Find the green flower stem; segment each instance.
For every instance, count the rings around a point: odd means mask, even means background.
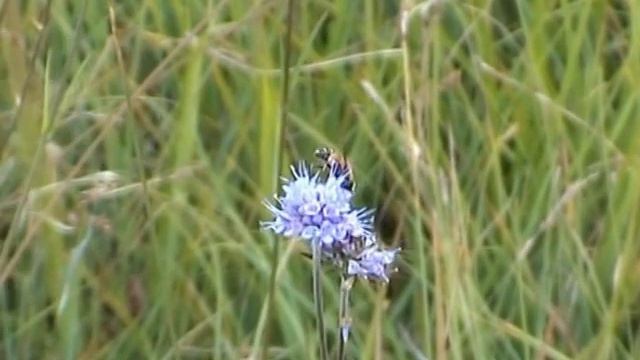
[[[354,278],[346,274],[346,270],[341,277],[340,293],[339,314],[338,343],[338,359],[341,360],[345,359],[346,353],[346,345],[348,338],[351,325],[351,318],[349,312],[349,295],[353,284]]]
[[[313,260],[313,289],[316,312],[317,329],[320,337],[320,356],[321,360],[324,360],[328,359],[327,342],[324,323],[323,310],[323,301],[321,283],[321,243],[318,241],[314,241],[312,246],[313,250],[312,252]]]

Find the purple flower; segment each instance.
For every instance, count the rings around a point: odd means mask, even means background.
[[[321,242],[324,255],[334,259],[349,255],[354,242],[371,237],[372,212],[363,208],[353,208],[351,203],[353,192],[341,186],[346,175],[336,176],[330,174],[326,178],[321,178],[319,173],[312,173],[303,162],[297,168],[292,167],[293,178],[283,185],[283,196],[275,196],[276,204],[265,202],[266,206],[274,216],[273,220],[262,222],[261,226],[283,236],[291,238],[301,238],[311,242]]]
[[[347,270],[347,274],[354,276],[359,276],[364,278],[386,282],[388,282],[390,273],[395,270],[394,263],[396,255],[401,249],[397,248],[386,250],[380,249],[373,239],[372,241],[373,245],[365,249],[357,258],[351,259],[348,261]]]

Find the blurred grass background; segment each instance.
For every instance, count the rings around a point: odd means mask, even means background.
[[[640,3],[636,1],[575,0],[367,1],[295,0],[292,36],[290,94],[286,125],[280,121],[286,1],[176,1],[0,0],[0,71],[0,358],[7,359],[239,359],[243,358],[310,359],[318,356],[311,290],[311,263],[297,247],[258,230],[258,221],[268,216],[260,201],[276,191],[278,178],[294,160],[311,160],[314,148],[329,145],[346,153],[353,164],[358,187],[357,204],[377,208],[376,228],[385,244],[403,247],[402,262],[388,287],[357,283],[353,296],[353,337],[348,346],[351,359],[640,359],[639,235],[640,173]],[[337,273],[323,278],[328,321],[334,338],[337,309]],[[272,306],[268,306],[274,241],[278,241],[278,269]]]

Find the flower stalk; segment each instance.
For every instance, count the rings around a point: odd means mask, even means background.
[[[313,269],[313,292],[316,315],[317,330],[318,330],[320,345],[320,356],[321,360],[325,360],[328,359],[328,349],[324,321],[324,314],[323,309],[324,309],[322,288],[321,257],[321,243],[318,241],[314,241],[312,245]]]
[[[338,348],[338,360],[344,360],[346,355],[346,345],[348,341],[351,325],[349,297],[352,286],[354,281],[353,277],[348,275],[345,271],[341,276],[339,309]]]

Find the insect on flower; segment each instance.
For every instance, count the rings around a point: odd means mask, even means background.
[[[283,186],[281,195],[275,197],[275,203],[266,201],[265,205],[273,215],[273,219],[261,223],[262,228],[267,229],[289,238],[300,238],[312,243],[318,242],[322,244],[323,257],[331,259],[340,258],[353,247],[353,240],[371,236],[373,219],[371,210],[364,208],[357,208],[352,205],[353,193],[343,187],[345,176],[336,176],[332,173],[324,180],[318,174],[313,172],[303,163],[296,167],[292,167],[292,179],[287,180]]]
[[[328,169],[333,176],[338,177],[345,176],[341,186],[349,191],[353,191],[355,188],[355,183],[353,179],[353,171],[351,165],[345,156],[331,148],[325,147],[315,149],[314,155],[323,162],[323,166]]]

